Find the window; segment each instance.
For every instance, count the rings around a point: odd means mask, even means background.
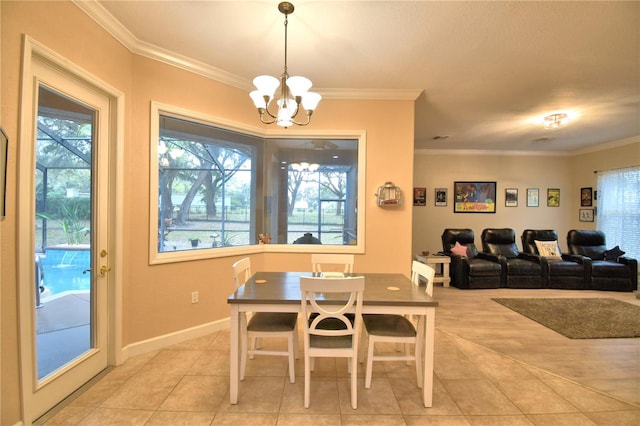
[[[640,166],[615,170],[598,172],[598,210],[597,229],[604,232],[606,236],[607,248],[612,248],[618,245],[626,252],[626,256],[634,258],[640,258]]]
[[[219,124],[218,120],[154,103],[152,107],[152,141],[151,184],[152,242],[150,256],[151,263],[158,263],[235,254],[249,250],[296,251],[315,251],[321,243],[322,250],[360,252],[364,246],[358,235],[359,222],[365,215],[358,205],[358,192],[363,186],[363,135],[315,136],[269,137],[229,124]]]

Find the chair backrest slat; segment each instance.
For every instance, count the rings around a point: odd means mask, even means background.
[[[234,282],[236,289],[248,281],[251,276],[251,267],[250,258],[246,257],[239,260],[235,262],[232,266],[233,272]]]
[[[318,314],[311,322],[304,320],[305,333],[322,336],[355,336],[359,332],[361,317],[362,303],[365,281],[364,277],[331,278],[309,277],[301,277],[300,281],[302,310],[303,318],[309,318],[312,312]],[[335,319],[334,325],[338,325],[330,329],[317,327],[328,319]],[[355,306],[355,321],[353,324],[346,314],[353,311]],[[322,302],[328,298],[332,301],[331,305]]]
[[[343,265],[344,267],[343,273],[353,273],[354,255],[348,254],[320,254],[314,253],[311,257],[312,267],[312,271],[318,273],[323,272],[322,265]]]

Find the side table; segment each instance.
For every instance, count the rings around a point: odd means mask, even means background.
[[[449,267],[451,260],[450,256],[442,255],[430,255],[426,256],[422,255],[416,255],[416,260],[431,266],[436,270],[436,275],[434,279],[434,283],[442,283],[444,287],[449,287],[450,281]]]

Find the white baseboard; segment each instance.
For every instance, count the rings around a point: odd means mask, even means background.
[[[224,319],[204,324],[194,327],[167,334],[128,345],[122,349],[122,355],[120,359],[122,363],[131,357],[139,355],[152,351],[157,350],[189,340],[207,335],[222,330],[228,330],[230,326],[229,318]]]

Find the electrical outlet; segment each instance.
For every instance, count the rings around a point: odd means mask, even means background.
[[[191,303],[198,303],[199,299],[199,292],[197,291],[193,291],[191,294]]]

